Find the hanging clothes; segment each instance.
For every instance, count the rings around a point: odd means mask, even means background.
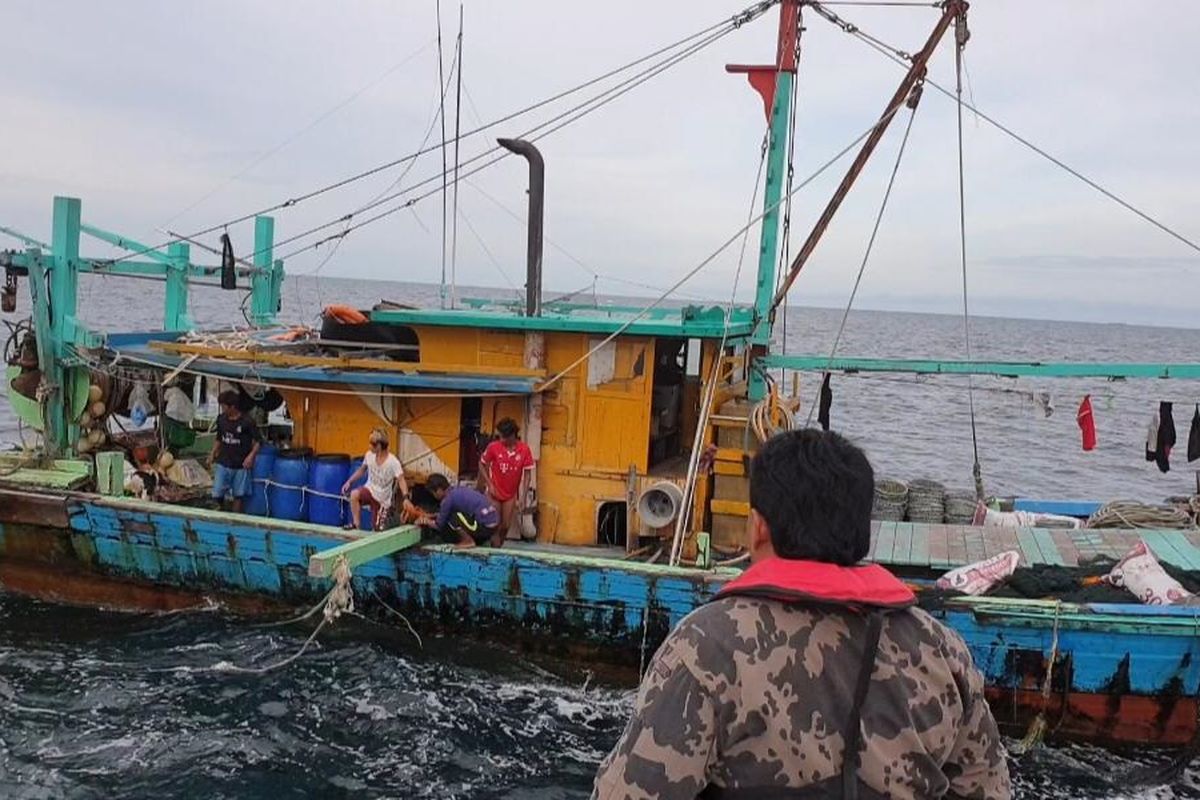
[[[1197,404],[1190,428],[1188,441],[1187,460],[1189,463],[1200,457],[1200,404]]]
[[[1090,395],[1085,395],[1077,411],[1077,422],[1081,430],[1082,444],[1082,449],[1086,452],[1094,450],[1097,443],[1096,431]]]
[[[822,382],[820,390],[819,400],[818,421],[824,431],[830,430],[830,411],[832,400],[832,393],[830,385],[830,373],[825,373]]]
[[[1156,413],[1151,416],[1148,427],[1145,448],[1145,461],[1152,462],[1156,461],[1156,457],[1158,442],[1158,432],[1160,421],[1160,413]]]
[[[1176,445],[1176,431],[1173,419],[1172,402],[1160,401],[1158,433],[1155,462],[1162,473],[1166,473],[1170,470],[1169,458],[1171,450]]]

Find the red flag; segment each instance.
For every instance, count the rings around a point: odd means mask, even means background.
[[[1096,448],[1097,439],[1092,407],[1090,400],[1090,395],[1085,395],[1077,411],[1077,422],[1080,428],[1082,437],[1082,449],[1087,452]]]

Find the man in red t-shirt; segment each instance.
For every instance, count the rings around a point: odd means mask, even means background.
[[[529,447],[518,438],[519,427],[512,418],[503,418],[497,424],[496,429],[500,438],[490,443],[480,458],[481,474],[487,493],[500,509],[500,536],[506,537],[511,525],[518,500],[525,494],[527,476],[534,466],[534,457]]]

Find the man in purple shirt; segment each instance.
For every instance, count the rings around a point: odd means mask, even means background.
[[[443,475],[433,474],[426,480],[425,487],[441,504],[435,521],[431,523],[436,530],[462,548],[474,547],[490,540],[492,547],[502,547],[504,538],[500,530],[500,517],[499,512],[492,500],[477,490],[464,486],[450,487],[449,482]]]

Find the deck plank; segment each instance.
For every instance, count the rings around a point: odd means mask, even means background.
[[[987,551],[982,528],[971,526],[965,526],[959,525],[958,527],[964,539],[968,561],[972,563],[983,560],[987,557]]]
[[[895,536],[892,560],[895,564],[911,565],[911,553],[912,527],[913,523],[907,522],[897,522],[895,528]]]
[[[871,520],[870,533],[871,536],[869,550],[867,556],[867,561],[874,561],[881,524],[880,520]]]
[[[1025,566],[1032,566],[1044,563],[1040,548],[1036,539],[1033,534],[1031,529],[1023,528],[1017,528],[1017,535],[1020,550]]]
[[[929,532],[929,526],[921,523],[911,523],[911,544],[910,561],[914,566],[923,567],[930,567]]]
[[[966,543],[961,528],[954,526],[941,525],[940,527],[946,531],[948,546],[948,560],[953,568],[970,563],[967,559]]]
[[[1075,567],[1079,565],[1079,555],[1069,529],[1051,529],[1050,534],[1062,559],[1064,565],[1070,567]]]
[[[1200,549],[1191,540],[1186,531],[1170,531],[1165,533],[1170,537],[1172,544],[1186,562],[1188,570],[1200,570]]]
[[[1189,556],[1184,551],[1182,546],[1185,542],[1176,542],[1177,533],[1160,530],[1145,530],[1140,532],[1142,538],[1154,553],[1158,559],[1187,570],[1191,570],[1196,568]]]
[[[928,530],[930,566],[934,568],[945,568],[950,565],[950,561],[947,532],[944,526],[938,525],[928,525]]]
[[[897,523],[893,521],[881,521],[875,556],[875,562],[883,564],[889,564],[893,563],[892,557],[894,548]]]
[[[1056,566],[1066,566],[1065,562],[1058,550],[1057,545],[1048,529],[1035,528],[1030,531],[1038,544],[1044,563]]]

